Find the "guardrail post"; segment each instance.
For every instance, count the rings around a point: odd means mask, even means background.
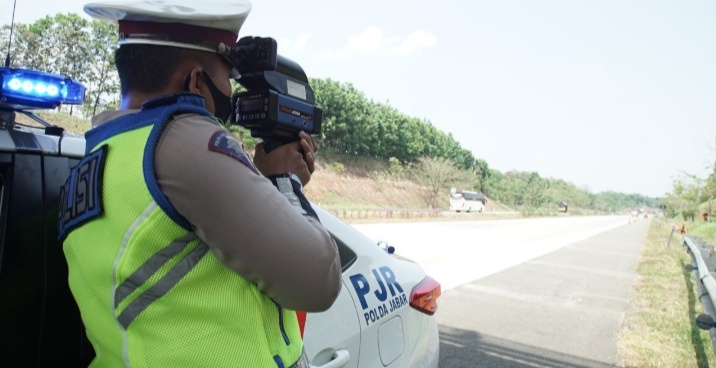
[[[667,246],[667,248],[670,248],[670,244],[673,237],[673,235],[676,229],[673,225],[672,228],[672,229],[669,239]]]

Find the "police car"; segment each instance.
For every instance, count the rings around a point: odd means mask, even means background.
[[[0,68],[1,89],[0,102],[0,348],[0,366],[87,366],[95,353],[85,336],[79,313],[67,285],[67,268],[61,244],[57,240],[57,215],[60,187],[85,152],[85,139],[47,123],[32,113],[34,109],[53,108],[61,104],[82,104],[84,93],[83,86],[61,76],[19,69]],[[306,350],[312,368],[365,367],[411,368],[416,367],[434,368],[438,366],[439,338],[435,314],[440,293],[440,284],[429,277],[419,265],[394,254],[391,246],[374,243],[349,225],[317,206],[316,210],[322,222],[335,239],[340,251],[343,274],[343,287],[335,303],[329,310],[319,313],[299,313]],[[16,114],[25,114],[38,122],[36,127],[16,123]]]

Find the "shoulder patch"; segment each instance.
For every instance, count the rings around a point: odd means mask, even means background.
[[[60,189],[58,223],[58,239],[63,240],[71,230],[101,215],[103,211],[102,196],[102,189],[103,173],[107,152],[108,145],[104,145],[95,151],[86,155],[71,171],[70,176]]]
[[[208,147],[210,151],[221,153],[229,156],[239,161],[248,167],[258,175],[261,175],[253,163],[249,158],[243,149],[242,144],[236,139],[225,131],[216,131],[210,139]]]

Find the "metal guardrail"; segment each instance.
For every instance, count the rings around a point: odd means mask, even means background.
[[[699,328],[709,331],[711,340],[716,351],[716,310],[714,307],[716,304],[716,279],[714,279],[714,273],[716,273],[716,251],[714,251],[714,246],[709,245],[702,239],[694,236],[684,235],[684,246],[690,254],[692,259],[692,263],[687,269],[695,272],[695,277],[700,301],[703,307],[705,313],[700,315],[696,319],[696,323]]]

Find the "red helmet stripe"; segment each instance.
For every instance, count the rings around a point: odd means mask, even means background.
[[[170,38],[192,39],[201,42],[222,42],[228,46],[232,47],[236,47],[237,34],[224,30],[180,23],[171,23],[119,20],[119,33],[131,38],[131,34],[146,35],[158,35],[167,36]]]

